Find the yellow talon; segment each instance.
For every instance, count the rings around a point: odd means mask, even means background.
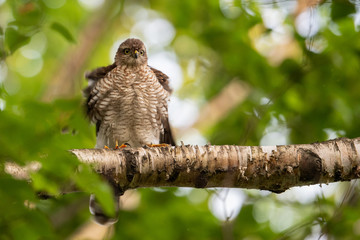
[[[119,149],[127,147],[127,145],[123,144],[119,146],[114,147],[116,148],[114,149]]]
[[[116,144],[114,149],[117,150],[115,149],[119,149],[127,147],[127,145],[123,144],[119,146],[118,143],[118,142],[116,139]]]
[[[152,147],[170,147],[171,145],[163,143],[164,144],[148,144],[145,146]]]

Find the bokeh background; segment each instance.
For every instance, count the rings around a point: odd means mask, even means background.
[[[148,48],[149,64],[170,76],[174,91],[169,108],[170,120],[177,142],[182,141],[186,144],[207,144],[266,145],[310,143],[340,137],[360,137],[360,18],[358,1],[282,0],[275,1],[221,0],[198,1],[132,0],[0,0],[0,239],[259,239],[360,239],[359,182],[342,183],[295,188],[279,194],[256,190],[236,189],[215,189],[157,188],[128,191],[123,198],[119,221],[112,227],[99,226],[92,222],[88,209],[89,194],[94,192],[109,214],[112,210],[111,188],[86,166],[80,164],[67,150],[78,148],[92,148],[95,144],[95,129],[84,116],[82,90],[87,85],[83,75],[86,71],[112,63],[116,49],[122,41],[129,37],[141,38]],[[31,173],[31,183],[11,177],[5,161],[31,168],[36,161],[42,165],[40,171]],[[83,192],[60,195],[61,189],[73,184]],[[59,197],[44,200],[37,198],[37,192],[46,192]]]

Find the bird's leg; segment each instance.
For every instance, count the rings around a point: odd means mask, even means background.
[[[130,145],[126,143],[119,146],[118,144],[118,140],[116,140],[116,144],[114,149],[117,150],[115,149],[119,149],[124,148],[129,146]]]
[[[119,146],[118,141],[117,139],[115,142],[115,145],[114,150],[120,149],[123,148],[130,146],[130,145],[126,143]],[[109,147],[105,145],[104,148],[105,149],[111,149]]]
[[[170,147],[171,145],[163,143],[161,144],[148,144],[145,146],[150,147]]]

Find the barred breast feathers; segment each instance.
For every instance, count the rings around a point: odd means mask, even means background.
[[[95,83],[95,84],[91,90],[87,101],[87,113],[91,121],[97,123],[97,120],[101,120],[101,110],[107,107],[107,100],[105,100],[106,97],[111,90],[113,85],[112,83],[112,79],[108,77],[104,77]]]
[[[169,85],[168,76],[157,70],[146,65],[135,69],[131,67],[123,66],[112,66],[114,65],[94,71],[102,73],[93,76],[104,76],[103,78],[95,79],[96,81],[90,92],[87,104],[89,117],[97,126],[97,133],[102,128],[102,132],[109,136],[113,134],[120,133],[132,134],[124,128],[130,124],[138,124],[142,121],[141,125],[137,125],[136,129],[142,129],[141,132],[148,131],[146,126],[141,126],[147,122],[153,130],[160,133],[159,142],[175,145],[171,135],[168,119],[168,103],[171,91]],[[138,102],[136,109],[123,98],[127,96],[130,98],[134,97],[144,102]],[[130,121],[123,125],[118,122]],[[121,91],[125,91],[125,95],[121,95]],[[137,113],[135,117],[134,110]],[[139,95],[137,98],[134,94]]]

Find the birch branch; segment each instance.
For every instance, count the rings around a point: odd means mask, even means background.
[[[143,187],[161,187],[168,186],[201,188],[220,187],[261,189],[279,193],[285,191],[291,187],[341,181],[349,181],[360,177],[360,138],[353,139],[341,138],[320,143],[293,145],[269,146],[234,146],[230,145],[218,146],[209,145],[203,146],[186,146],[154,148],[127,148],[120,150],[94,149],[76,149],[71,151],[81,161],[92,165],[97,172],[109,179],[119,191]]]

